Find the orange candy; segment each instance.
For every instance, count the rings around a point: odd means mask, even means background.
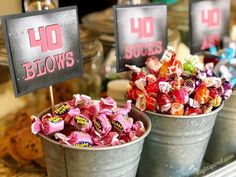
[[[170,113],[171,115],[175,115],[180,116],[184,114],[184,108],[183,104],[182,104],[178,102],[174,102],[173,104],[172,102],[172,108],[171,106]]]
[[[168,76],[169,71],[168,66],[169,68],[169,63],[168,62],[164,62],[159,71],[158,77],[161,78],[167,78]]]
[[[195,92],[195,96],[194,99],[200,104],[206,104],[209,100],[209,96],[210,92],[207,88],[205,84],[202,84],[201,86],[197,88]]]

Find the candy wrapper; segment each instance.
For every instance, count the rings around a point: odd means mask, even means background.
[[[109,132],[103,139],[105,145],[113,145],[111,146],[122,144],[119,139],[118,136],[119,138],[119,133],[115,132]]]
[[[117,132],[121,132],[123,131],[127,133],[127,132],[131,131],[131,129],[133,125],[133,119],[128,117],[128,115],[124,115],[126,116],[122,115],[124,114],[119,113],[115,114],[113,117],[112,115],[111,121],[112,119],[111,123],[113,127]]]
[[[53,138],[60,143],[78,147],[88,147],[99,146],[103,147],[108,146],[113,146],[129,142],[143,135],[145,129],[142,122],[139,121],[135,122],[132,117],[129,117],[129,113],[131,110],[131,100],[128,100],[124,107],[118,107],[117,103],[110,97],[103,98],[99,101],[92,101],[90,97],[83,95],[77,94],[73,96],[73,99],[66,102],[61,103],[53,113],[48,113],[44,115],[40,118],[32,115],[32,131],[34,134],[41,133],[50,138]],[[155,82],[155,77],[148,75],[148,82]]]
[[[78,106],[76,107],[82,108],[87,105],[91,103],[91,101],[92,101],[90,97],[86,95],[75,94],[73,97],[73,99],[69,102],[71,102],[73,106]]]
[[[56,116],[59,116],[63,118],[64,119],[67,115],[67,114],[70,109],[70,105],[66,103],[64,103],[62,104],[56,108],[53,114]]]
[[[41,120],[37,117],[35,116],[31,116],[31,118],[33,122],[31,128],[32,126],[32,133],[37,134],[38,132],[42,132],[43,134],[48,135],[59,131],[64,129],[64,120],[62,118],[58,117],[54,117],[50,114],[45,114],[47,115],[43,116]]]
[[[97,132],[101,134],[101,135],[105,135],[109,133],[111,131],[112,127],[112,126],[109,120],[105,114],[101,114],[93,118],[92,123],[93,121],[93,126]]]
[[[213,70],[214,74],[218,76],[223,77],[230,79],[231,88],[232,87],[234,87],[236,82],[236,45],[235,41],[230,40],[227,36],[223,40],[223,49],[218,50],[216,46],[211,46],[213,47],[209,48],[209,54],[205,56],[204,60],[206,65],[213,65]]]
[[[127,98],[132,100],[133,104],[142,111],[149,111],[179,116],[184,115],[196,115],[210,112],[220,106],[224,100],[228,99],[232,92],[232,85],[230,85],[230,81],[227,79],[216,77],[213,73],[210,67],[204,69],[199,61],[198,56],[190,56],[186,58],[184,63],[181,63],[176,57],[175,50],[169,46],[164,53],[162,58],[159,60],[155,57],[151,57],[146,60],[146,70],[133,66],[125,65],[135,73],[135,77],[133,77],[129,84]],[[231,54],[232,50],[227,50],[227,56],[232,56]],[[137,77],[138,74],[141,77]]]
[[[85,116],[81,114],[77,115],[76,115],[72,118],[71,122],[71,126],[72,124],[75,128],[76,126],[76,129],[81,131],[84,132],[89,132],[92,127],[92,121],[88,118]]]
[[[65,136],[64,134],[59,133],[55,133],[55,138],[60,140],[61,141],[65,144],[74,146],[79,147],[91,147],[93,144],[91,137],[88,133],[81,132],[77,131],[73,131],[69,136]]]

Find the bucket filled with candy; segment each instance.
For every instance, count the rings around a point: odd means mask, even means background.
[[[94,101],[89,97],[85,95],[81,95],[77,94],[69,101],[57,105],[55,111],[48,109],[41,113],[39,117],[33,116],[32,131],[34,134],[38,134],[41,138],[44,150],[48,176],[51,177],[107,177],[115,177],[119,176],[126,177],[135,177],[137,172],[139,161],[143,147],[144,138],[147,136],[151,128],[151,123],[148,117],[142,112],[131,106],[131,101],[129,101],[122,107],[118,105],[111,97],[103,98],[99,101]]]
[[[145,112],[151,120],[152,124],[152,129],[145,142],[138,172],[138,177],[175,176],[190,176],[194,175],[199,171],[205,152],[215,121],[218,112],[223,106],[223,101],[229,97],[232,91],[229,81],[223,78],[219,78],[214,76],[211,70],[202,70],[197,56],[190,56],[182,63],[177,59],[173,48],[168,47],[160,61],[157,57],[152,57],[146,60],[146,67],[142,69],[135,66],[126,65],[133,71],[131,80],[129,85],[128,92],[128,98],[135,104],[137,108]]]
[[[235,139],[236,131],[236,112],[235,108],[236,102],[235,86],[236,80],[236,42],[226,38],[224,42],[225,48],[221,50],[217,50],[217,48],[213,46],[210,50],[210,53],[217,56],[217,62],[214,68],[214,73],[219,76],[223,77],[230,78],[233,89],[233,93],[230,98],[226,101],[224,106],[222,110],[218,113],[216,121],[209,143],[206,153],[205,159],[212,162],[216,162],[231,156],[236,153],[236,137]]]

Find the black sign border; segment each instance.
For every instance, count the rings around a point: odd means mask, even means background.
[[[167,5],[166,3],[158,2],[156,3],[140,4],[123,5],[114,5],[113,8],[113,16],[114,20],[113,21],[114,26],[115,42],[116,40],[115,44],[116,58],[116,71],[119,72],[127,71],[129,70],[128,68],[126,69],[120,70],[118,53],[119,53],[118,36],[118,31],[117,14],[117,9],[120,8],[124,8],[143,7],[152,6],[165,5],[166,7],[167,16],[168,14],[168,10]],[[166,17],[166,32],[165,30],[166,36],[166,46],[164,47],[167,47],[168,43],[168,17]],[[165,48],[162,49],[165,50]]]
[[[192,36],[193,36],[192,31],[192,7],[193,3],[205,1],[210,1],[208,0],[189,0],[189,14],[188,12],[189,20],[189,32],[188,36],[189,38],[189,42],[188,40],[189,44],[190,54],[200,54],[204,52],[205,51],[201,51],[199,52],[193,53],[192,44],[193,41]],[[230,10],[229,14],[230,12],[229,19],[229,23],[227,29],[228,27],[228,36],[229,34],[230,20],[232,16],[231,9],[231,1],[233,0],[228,0],[230,1],[229,12]],[[217,1],[215,0],[210,0],[213,1]]]
[[[77,6],[67,6],[69,7],[64,7],[55,9],[38,11],[27,12],[23,13],[10,15],[3,16],[2,15],[1,20],[3,31],[3,33],[5,41],[5,46],[7,50],[8,62],[11,77],[13,84],[13,88],[15,97],[19,97],[26,94],[37,90],[46,87],[42,86],[35,89],[21,92],[19,92],[17,85],[17,80],[14,67],[12,53],[9,40],[7,25],[7,20],[16,19],[24,17],[34,16],[48,14],[62,11],[71,10],[76,10],[77,18],[78,19],[79,19]],[[83,74],[83,59],[81,49],[81,44],[78,39],[77,43],[79,52],[78,53],[78,57],[82,60],[80,63],[81,67],[81,71],[78,73],[78,77],[79,76]],[[79,20],[78,22],[78,36],[80,40],[80,33]],[[54,82],[53,85],[60,83],[62,81],[57,81],[59,82]]]

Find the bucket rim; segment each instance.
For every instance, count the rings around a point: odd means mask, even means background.
[[[212,112],[202,114],[189,116],[187,115],[178,116],[174,115],[165,114],[157,113],[149,111],[144,111],[144,112],[149,114],[151,115],[160,116],[158,117],[163,117],[171,119],[193,119],[193,118],[195,119],[204,117],[212,115],[217,113],[223,108],[224,104],[224,101],[218,108],[213,111],[210,111]]]
[[[121,148],[135,144],[139,142],[140,141],[145,140],[145,139],[150,132],[151,130],[152,124],[151,126],[151,121],[147,115],[143,112],[138,109],[132,105],[132,108],[130,109],[140,112],[147,123],[147,127],[145,127],[145,131],[143,135],[132,141],[119,145],[103,147],[96,146],[88,147],[76,147],[64,144],[62,144],[46,136],[39,132],[37,135],[46,140],[52,143],[60,146],[64,148],[68,148],[77,150],[92,151],[103,151],[116,149]],[[42,114],[48,112],[51,108],[49,107],[42,111],[39,115],[40,118]],[[119,106],[121,105],[119,104],[118,104]]]

